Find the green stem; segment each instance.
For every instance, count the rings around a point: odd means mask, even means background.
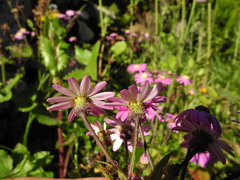
[[[237,35],[237,39],[235,45],[233,59],[233,64],[235,64],[235,61],[236,63],[238,53],[240,41],[240,21],[239,19],[237,33],[236,32]]]
[[[5,69],[5,65],[3,61],[3,60],[0,61],[1,65],[1,69],[2,73],[1,71],[2,75],[2,85],[4,86],[6,82]],[[2,56],[1,57],[2,59]],[[1,61],[2,61],[2,62],[1,63]]]
[[[110,162],[114,168],[118,171],[124,175],[124,174],[117,164],[116,163],[109,154],[106,148],[105,149],[105,145],[101,142],[99,138],[96,134],[89,122],[87,118],[86,119],[86,114],[83,112],[82,111],[79,115],[80,119],[81,117],[83,121],[89,131],[95,140],[97,144],[101,149],[106,157],[109,163]],[[127,180],[127,177],[125,176],[121,178],[123,178],[123,180]]]
[[[29,116],[27,122],[26,128],[25,131],[23,138],[23,145],[26,146],[27,146],[27,139],[30,128],[31,125],[35,117],[35,115],[31,112],[30,111]]]
[[[100,21],[101,33],[101,37],[104,37],[105,36],[104,23],[103,19],[102,4],[102,0],[98,0],[99,8]]]
[[[159,18],[158,20],[159,16],[159,5],[158,0],[155,0],[155,18],[154,16],[155,22],[155,33],[154,42],[155,46],[154,51],[154,61],[152,63],[154,69],[156,69],[157,56],[158,50],[157,46],[158,44],[159,27]]]
[[[139,128],[139,118],[137,117],[132,119],[135,121],[135,129],[134,133],[133,146],[132,154],[130,164],[128,171],[128,176],[131,178],[133,174],[133,172],[136,156],[135,157],[136,153],[136,147],[138,138]]]
[[[1,145],[0,144],[0,148],[7,150],[12,152],[14,150],[12,149],[11,149],[5,146]]]
[[[205,8],[206,7],[202,6],[201,18],[201,22],[199,30],[198,43],[198,48],[196,61],[199,62],[200,62],[202,53],[203,36],[203,20],[205,12]]]
[[[139,128],[140,136],[142,140],[142,142],[144,145],[144,149],[147,157],[150,165],[153,171],[154,169],[154,164],[151,157],[147,144],[142,130],[141,125]]]

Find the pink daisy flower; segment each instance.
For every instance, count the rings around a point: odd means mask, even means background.
[[[70,42],[74,42],[78,40],[77,39],[75,36],[71,36],[68,41]]]
[[[147,116],[149,120],[150,119],[153,119],[159,109],[159,108],[155,106],[160,103],[165,102],[166,98],[165,96],[157,96],[165,90],[165,87],[160,83],[155,84],[154,86],[149,89],[149,84],[147,80],[144,84],[139,87],[135,85],[133,85],[129,86],[128,90],[123,89],[125,90],[120,91],[120,93],[121,97],[113,97],[106,99],[115,102],[109,103],[108,102],[108,106],[110,106],[119,111],[116,115],[117,118],[121,117],[121,119],[123,122],[126,118],[130,120],[136,117],[140,117],[138,118],[145,120]]]
[[[183,85],[186,86],[184,85],[188,85],[192,83],[192,80],[190,80],[190,77],[185,75],[184,76],[180,76],[177,78],[177,82],[178,82]]]
[[[174,130],[183,132],[188,133],[184,135],[184,142],[181,143],[180,146],[186,148],[190,148],[198,153],[202,153],[207,151],[212,155],[218,158],[222,163],[222,164],[226,164],[226,159],[222,151],[222,149],[234,157],[233,150],[228,144],[218,139],[221,135],[219,133],[209,128],[210,127],[204,124],[206,123],[201,122],[199,123],[193,122],[186,120],[182,120],[184,124],[184,126],[178,126],[172,129]]]
[[[211,129],[217,132],[221,135],[222,131],[221,125],[220,124],[218,120],[214,115],[210,114],[210,113],[209,109],[203,106],[198,106],[194,108],[196,109],[189,109],[182,112],[178,115],[175,119],[176,124],[181,123],[181,126],[185,126],[183,122],[181,121],[185,120],[197,123],[199,124],[201,122],[203,123]]]
[[[75,15],[76,13],[76,11],[72,10],[66,10],[65,14],[70,17]]]
[[[70,90],[63,87],[59,85],[53,85],[52,87],[59,92],[67,96],[64,96],[54,97],[47,99],[47,102],[53,102],[57,103],[46,109],[52,111],[57,111],[70,108],[73,108],[69,114],[68,119],[69,122],[73,121],[73,119],[81,113],[91,114],[92,115],[97,116],[101,114],[104,114],[104,110],[101,108],[110,109],[112,108],[109,106],[105,106],[103,105],[108,103],[101,101],[107,99],[105,98],[113,97],[115,93],[111,92],[103,92],[99,93],[99,91],[103,89],[106,85],[107,83],[104,81],[100,82],[95,85],[91,87],[90,86],[91,82],[89,76],[84,76],[79,86],[77,80],[73,78],[72,77],[68,78],[68,84],[70,88]]]
[[[132,152],[133,147],[132,146],[133,137],[135,128],[135,124],[130,121],[124,121],[124,122],[119,119],[118,119],[115,117],[113,117],[113,120],[109,119],[105,119],[105,122],[113,127],[115,127],[107,130],[111,132],[111,138],[113,142],[114,140],[113,147],[113,151],[117,151],[121,146],[124,141],[127,141],[127,146],[129,151]],[[147,131],[151,128],[149,126],[145,125],[141,125],[141,127],[143,131],[144,136],[151,134]],[[136,146],[142,147],[143,145],[139,139]]]
[[[147,67],[146,69],[147,64],[145,63],[141,64],[132,64],[127,67],[127,70],[132,73],[137,72],[142,72],[146,71]]]
[[[154,81],[152,77],[152,74],[145,72],[141,73],[139,73],[134,75],[134,78],[136,79],[134,79],[137,84],[142,84],[147,81],[149,82],[149,84],[153,83]]]
[[[153,81],[158,82],[160,82],[164,84],[165,85],[170,85],[172,83],[172,79],[163,75],[158,74],[156,79]]]
[[[216,160],[215,156],[212,155],[208,152],[204,152],[206,153],[198,153],[194,155],[196,156],[192,156],[194,157],[189,161],[194,162],[195,166],[196,165],[199,163],[202,168],[206,167],[209,164],[213,164],[217,161]]]

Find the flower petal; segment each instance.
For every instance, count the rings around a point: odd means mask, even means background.
[[[102,93],[93,94],[95,95],[91,96],[91,98],[93,101],[98,100],[106,100],[108,98],[113,97],[115,93],[113,92],[100,92]]]
[[[82,79],[82,81],[81,81],[79,89],[80,89],[80,94],[84,96],[87,96],[89,94],[90,84],[91,82],[89,77],[88,76],[84,76]]]
[[[101,82],[100,82],[91,87],[88,92],[88,96],[90,97],[95,94],[102,90],[105,86],[106,86],[107,82],[103,81]]]
[[[63,94],[69,96],[74,97],[77,95],[75,93],[70,90],[63,87],[59,85],[53,85],[52,87],[57,91]]]
[[[60,110],[67,109],[73,107],[74,103],[73,105],[73,102],[60,102],[62,103],[55,104],[47,108],[47,110],[55,111]]]
[[[72,109],[69,114],[68,117],[68,121],[71,122],[73,121],[76,116],[74,112],[74,109]]]
[[[45,101],[50,102],[61,102],[72,101],[73,99],[73,97],[60,96],[56,97],[49,98]]]
[[[68,79],[68,84],[71,90],[74,92],[78,95],[80,95],[80,91],[79,84],[75,78],[71,77],[69,78]]]

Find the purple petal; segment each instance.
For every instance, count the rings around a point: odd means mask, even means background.
[[[73,97],[59,96],[60,97],[55,97],[49,98],[48,97],[47,102],[61,102],[72,101],[73,99]]]
[[[82,79],[82,80],[80,84],[80,89],[79,87],[80,91],[80,94],[84,96],[87,96],[89,92],[90,86],[90,82],[91,84],[90,78],[88,76],[84,76]]]
[[[106,86],[107,82],[103,81],[101,82],[100,82],[91,87],[88,93],[88,95],[89,97],[99,92],[100,91]]]
[[[131,102],[129,101],[134,101],[137,99],[133,97],[132,94],[131,95],[129,91],[124,89],[125,90],[120,91],[120,94],[122,98],[126,101]]]
[[[80,95],[79,83],[77,82],[75,78],[71,77],[69,78],[68,79],[68,84],[71,90],[77,94],[78,95]]]
[[[55,104],[47,108],[47,110],[56,111],[66,109],[73,107],[74,103],[73,105],[73,102],[64,102],[56,104]]]
[[[222,164],[226,164],[226,160],[224,155],[220,148],[219,148],[217,144],[211,143],[210,143],[208,147],[208,151],[213,155],[217,157],[222,163]]]
[[[76,94],[68,89],[65,88],[59,85],[53,85],[52,87],[57,91],[63,94],[68,96],[75,97],[76,95]]]

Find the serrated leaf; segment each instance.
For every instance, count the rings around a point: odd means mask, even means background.
[[[41,35],[43,36],[40,36],[40,48],[43,59],[43,62],[45,66],[50,72],[52,76],[56,76],[57,72],[57,64],[54,58],[54,53],[52,45],[50,39],[49,39],[45,36]]]
[[[74,46],[75,53],[75,57],[78,61],[80,63],[85,65],[89,65],[88,64],[91,60],[92,56],[92,52],[86,49],[83,49],[77,46]]]
[[[12,169],[13,160],[12,159],[10,155],[5,151],[1,149],[0,150],[0,177],[1,179],[5,177]]]
[[[123,53],[127,48],[127,43],[124,41],[120,41],[116,42],[112,47],[111,45],[110,51],[116,56],[117,56]]]
[[[69,57],[67,53],[67,49],[69,46],[69,44],[62,40],[58,43],[56,50],[57,60],[57,67],[58,71],[60,71],[66,67],[68,63]]]
[[[59,125],[63,122],[58,120],[57,120],[53,118],[43,115],[39,114],[35,114],[35,116],[37,120],[39,123],[44,125],[51,126]]]
[[[92,80],[97,80],[97,62],[99,53],[100,45],[101,44],[100,41],[97,41],[92,48],[92,54],[91,61],[88,65],[86,70],[89,71],[89,75],[91,76]]]
[[[174,152],[172,152],[168,153],[165,157],[163,157],[160,161],[156,166],[151,176],[150,180],[158,180],[162,179],[163,169],[163,168],[168,162],[171,156]]]
[[[84,76],[87,76],[85,75],[89,73],[85,71],[87,70],[79,69],[75,69],[77,70],[72,71],[63,77],[64,80],[66,80],[70,77],[74,77],[77,81],[81,80]]]

